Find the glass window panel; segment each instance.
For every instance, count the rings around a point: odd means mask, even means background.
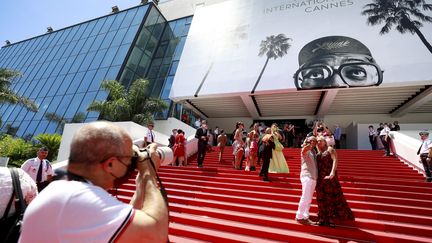
[[[21,111],[18,114],[15,120],[15,122],[21,122],[27,114],[29,112],[31,112],[26,109],[27,108],[22,107]],[[31,113],[33,113],[32,111]]]
[[[64,43],[69,43],[75,35],[79,27],[80,26],[75,26],[71,28],[69,29],[71,29],[67,37],[65,38]]]
[[[110,27],[114,21],[114,20],[117,16],[117,14],[113,15],[112,15],[106,18],[106,20],[99,33],[99,34],[108,32],[108,31]]]
[[[126,68],[123,72],[123,73],[120,79],[120,83],[124,85],[125,87],[129,87],[130,83],[131,84],[134,74],[134,72]]]
[[[108,33],[102,43],[100,47],[100,49],[104,49],[109,47],[116,33],[116,31],[112,31]]]
[[[72,65],[74,60],[74,58],[68,57],[70,58],[66,57],[66,61],[61,70],[59,74],[62,75],[66,74],[66,72],[67,74]]]
[[[91,80],[93,80],[94,75],[96,74],[96,70],[92,70],[87,72],[86,73],[77,91],[78,92],[86,92],[90,84]]]
[[[144,27],[138,37],[138,39],[136,43],[137,46],[143,49],[144,49],[148,42],[151,37],[151,33],[146,29]]]
[[[145,49],[145,53],[150,56],[152,56],[157,46],[157,40],[153,38],[150,38],[148,43],[147,44]]]
[[[157,97],[159,97],[161,92],[162,87],[164,83],[165,79],[163,76],[162,78],[158,78],[155,83],[154,86],[152,94],[152,96]]]
[[[139,63],[138,68],[136,71],[140,76],[145,76],[147,70],[150,62],[150,57],[149,57],[145,54],[144,54],[141,59]]]
[[[154,29],[153,32],[153,36],[154,36],[159,39],[162,34],[163,31],[165,26],[165,23],[158,23],[160,24],[156,24]]]
[[[93,101],[97,93],[98,92],[89,92],[87,93],[86,93],[84,98],[80,106],[80,107],[77,112],[83,112],[88,113],[86,112],[88,107]]]
[[[67,92],[66,91],[69,87],[75,74],[68,74],[64,79],[57,92],[56,91],[56,95],[63,95]]]
[[[107,49],[105,49],[101,50],[97,51],[97,52],[89,68],[89,70],[95,69],[99,67],[104,57],[106,52],[107,52]]]
[[[15,111],[13,110],[20,108],[16,105],[9,105],[5,111],[5,112],[2,113],[2,117],[3,123],[4,125],[8,120],[9,122],[9,119],[10,115]]]
[[[32,112],[28,112],[24,118],[24,120],[32,120],[32,118],[38,113]],[[39,108],[39,110],[42,105],[43,98],[39,98],[34,101],[38,106]]]
[[[123,21],[120,26],[120,28],[124,28],[129,26],[134,18],[135,14],[136,16],[137,8],[135,8],[130,10],[129,10],[125,13],[127,13]]]
[[[79,72],[81,73],[77,73],[73,79],[69,88],[66,93],[68,94],[72,94],[76,93],[77,90],[80,85],[81,82],[85,74],[85,72]]]
[[[70,105],[64,115],[65,118],[68,119],[72,119],[75,114],[76,114],[77,110],[79,107],[84,96],[84,93],[82,93],[74,95],[72,101],[71,99]]]
[[[179,60],[183,49],[185,44],[186,38],[187,37],[181,37],[180,41],[177,47],[175,54],[173,58],[177,60]]]
[[[97,21],[92,21],[88,23],[87,27],[81,37],[83,40],[83,38],[87,38],[90,34],[94,27]]]
[[[117,80],[117,76],[119,72],[120,68],[120,66],[115,66],[110,68],[109,69],[109,70],[106,75],[104,79],[105,80]]]
[[[132,52],[127,63],[127,67],[131,70],[135,72],[135,70],[136,70],[140,60],[143,53],[139,48],[135,47]]]
[[[118,14],[115,15],[117,15],[110,28],[109,27],[109,31],[116,30],[119,28],[123,20],[124,19],[127,12],[122,12]]]
[[[169,97],[170,92],[172,85],[174,77],[167,77],[167,78],[164,85],[161,95],[160,99],[168,99]]]
[[[47,127],[49,122],[45,120],[44,120],[40,122],[37,128],[34,132],[34,136],[38,136],[37,135],[45,132],[46,128]]]
[[[55,80],[52,86],[50,87],[46,87],[49,88],[49,93],[53,95],[54,95],[58,92],[57,91],[62,83],[65,76],[66,75],[60,75],[62,76],[58,76]]]
[[[173,76],[175,75],[178,65],[179,61],[175,61],[173,62],[168,75]]]
[[[83,47],[86,40],[87,39],[80,39],[76,44],[73,50],[70,54],[72,56],[77,55],[80,51],[82,47]]]
[[[22,109],[25,109],[21,106],[15,105],[16,107],[14,110],[7,119],[9,122],[13,122],[15,119],[20,113]]]
[[[57,122],[51,121],[45,130],[45,133],[51,133],[49,134],[58,133],[58,127],[61,125]]]
[[[64,59],[59,60],[51,75],[54,76],[58,75],[63,67],[65,62],[66,62],[66,58],[62,58]]]
[[[88,91],[95,91],[99,90],[100,86],[100,85],[104,79],[105,76],[108,70],[108,68],[101,68],[103,69],[99,69],[91,82],[91,83],[89,87]]]
[[[56,109],[56,114],[60,115],[58,116],[63,116],[68,108],[73,96],[74,95],[64,95],[66,96],[62,96],[62,99],[59,105],[57,111]]]
[[[26,134],[23,136],[33,136],[34,133],[36,128],[37,128],[39,121],[31,121],[28,126],[24,134]]]
[[[86,28],[88,24],[89,23],[82,23],[84,24],[80,24],[76,34],[75,35],[72,40],[72,41],[76,41],[79,40],[84,32],[84,31]]]
[[[55,55],[53,59],[55,60],[60,59],[60,58],[63,54],[65,51],[67,47],[67,45],[66,44],[62,44],[59,49]]]
[[[80,52],[81,53],[86,53],[90,50],[90,46],[91,47],[93,43],[96,38],[94,35],[93,37],[89,37],[86,41]]]
[[[99,91],[95,99],[95,100],[100,101],[106,100],[106,99],[108,95],[106,91]],[[87,117],[89,117],[98,118],[99,116],[99,112],[89,112]]]
[[[146,12],[147,12],[147,8],[139,8],[131,24],[132,25],[138,25],[142,23],[140,22],[142,22]]]
[[[69,71],[71,73],[77,72],[81,64],[83,63],[84,59],[84,58],[86,54],[81,54],[79,55],[78,55],[74,61],[73,65],[72,66]]]
[[[118,49],[118,47],[112,47],[110,48],[109,48],[102,62],[100,67],[106,67],[110,66],[113,60]]]
[[[90,34],[90,36],[93,36],[98,34],[104,23],[106,19],[107,18],[101,18],[99,19],[98,19],[95,25],[95,26]]]
[[[16,133],[16,136],[21,137],[23,134],[28,125],[29,122],[27,121],[25,122],[16,122],[12,125],[19,128],[18,129]]]
[[[56,111],[58,106],[63,98],[63,96],[54,96],[51,102],[48,107],[46,112],[54,112]]]
[[[138,27],[139,26],[133,26],[129,28],[122,42],[122,44],[126,44],[131,43],[134,39],[137,33]]]
[[[46,97],[42,102],[39,107],[39,111],[37,112],[33,118],[33,120],[39,120],[43,118],[45,114],[46,111],[50,105],[51,101],[52,101],[53,97]]]
[[[126,44],[127,45],[121,45],[116,55],[112,64],[112,66],[113,66],[121,65],[122,64],[129,49],[130,45]]]
[[[117,32],[111,44],[111,46],[116,46],[120,45],[124,37],[126,32],[129,29],[125,28],[123,29],[122,29],[118,31]]]
[[[54,57],[60,48],[60,45],[56,45],[58,46],[53,47],[49,54],[47,58],[47,60],[53,60],[54,58]]]
[[[89,52],[84,59],[84,60],[78,71],[80,71],[78,72],[84,71],[88,69],[93,59],[96,52]]]
[[[25,97],[29,97],[34,89],[37,83],[36,81],[32,81],[34,82],[30,82],[29,85],[23,95]]]
[[[73,41],[69,43],[68,46],[62,56],[63,57],[67,57],[71,55],[72,50],[76,47],[77,41]]]
[[[34,82],[35,84],[36,85],[32,88],[32,92],[30,94],[29,98],[33,99],[37,97],[38,97],[38,95],[42,88],[44,87],[47,80],[48,79],[42,79],[38,82]]]
[[[64,41],[70,32],[71,30],[70,28],[62,31],[64,32],[63,34],[59,40],[58,42],[59,44],[63,44],[64,42]]]
[[[98,50],[106,35],[106,33],[105,33],[98,35],[93,43],[93,44],[90,49],[90,51],[93,51]]]

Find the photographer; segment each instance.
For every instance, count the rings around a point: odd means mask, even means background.
[[[156,172],[150,164],[152,160],[158,170],[160,160],[154,144],[149,145],[147,153],[141,153],[132,147],[132,140],[125,130],[109,122],[95,122],[82,126],[72,138],[68,169],[68,181],[54,181],[28,206],[24,219],[20,242],[163,242],[167,242],[168,230],[168,211],[167,206],[155,180]],[[128,177],[133,169],[137,160],[136,190],[129,205],[120,202],[106,191],[111,188],[122,179]]]

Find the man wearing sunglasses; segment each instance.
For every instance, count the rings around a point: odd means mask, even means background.
[[[376,63],[369,49],[362,43],[352,38],[343,36],[330,36],[317,39],[305,45],[301,50],[299,54],[299,68],[294,75],[294,82],[298,90],[311,89],[345,88],[352,87],[358,87],[377,86],[381,84],[383,79],[383,73],[380,68]]]
[[[432,182],[432,164],[431,160],[432,156],[432,142],[429,138],[429,132],[427,131],[422,131],[419,133],[422,143],[417,152],[417,155],[421,156],[420,157],[420,161],[422,164],[424,168],[427,182]]]
[[[162,242],[166,242],[168,233],[168,211],[167,206],[155,180],[156,171],[160,162],[155,143],[149,146],[147,156],[137,161],[136,150],[133,146],[131,138],[125,130],[109,122],[94,122],[85,125],[76,132],[71,143],[68,169],[68,180],[62,180],[51,183],[28,207],[24,218],[20,242]],[[130,170],[137,167],[136,188],[130,204],[125,204],[109,194],[107,190],[115,186],[116,181],[129,176]],[[155,169],[151,166],[150,161],[154,161]]]

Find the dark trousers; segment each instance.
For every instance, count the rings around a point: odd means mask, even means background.
[[[265,158],[264,156],[263,161],[263,162],[260,173],[260,176],[263,176],[264,178],[268,178],[268,171],[270,162],[270,158]]]
[[[369,140],[372,148],[372,150],[377,150],[377,148],[375,138],[377,137],[373,136],[369,136]]]
[[[388,156],[390,155],[390,151],[389,142],[384,138],[387,136],[383,135],[381,136],[380,137],[380,138],[382,142],[385,149],[385,155]],[[389,139],[388,137],[387,139]]]
[[[427,182],[432,182],[432,163],[429,163],[426,161],[428,156],[428,153],[424,153],[420,155],[421,164],[422,163],[426,174],[426,178]]]
[[[197,159],[198,165],[200,168],[203,164],[203,160],[204,161],[207,149],[207,143],[198,143],[198,154]]]
[[[336,149],[340,149],[340,140],[336,140],[335,138],[335,147]]]

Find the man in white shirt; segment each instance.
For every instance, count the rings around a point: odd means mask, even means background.
[[[34,199],[27,209],[23,221],[20,242],[77,242],[167,242],[168,230],[168,213],[167,204],[159,189],[155,178],[160,162],[156,144],[149,145],[146,152],[139,153],[133,146],[132,140],[126,130],[111,123],[99,121],[87,124],[80,128],[73,136],[70,147],[69,163],[67,169],[69,180],[61,180],[52,182],[45,190]],[[113,188],[116,183],[129,177],[135,166],[137,170],[136,188],[130,204],[126,204],[118,200],[107,192],[108,189]],[[155,165],[154,169],[151,165],[152,161]]]
[[[22,164],[21,169],[28,173],[32,179],[36,182],[39,192],[43,190],[49,183],[52,179],[53,173],[52,167],[50,163],[46,158],[49,152],[46,147],[41,147],[37,153],[37,157],[28,160]]]
[[[147,147],[150,144],[155,142],[155,134],[153,130],[154,126],[154,124],[152,123],[150,123],[146,126],[148,126],[148,129],[144,137],[143,147]]]
[[[380,132],[379,136],[383,145],[385,149],[385,152],[384,156],[390,156],[390,143],[389,145],[390,136],[389,138],[390,129],[388,125],[388,123],[384,123],[384,127]]]
[[[417,153],[420,157],[420,161],[423,165],[425,171],[426,177],[426,181],[428,182],[432,182],[432,165],[431,161],[432,155],[432,140],[429,139],[429,132],[427,131],[423,131],[419,133],[422,143],[417,152]]]

